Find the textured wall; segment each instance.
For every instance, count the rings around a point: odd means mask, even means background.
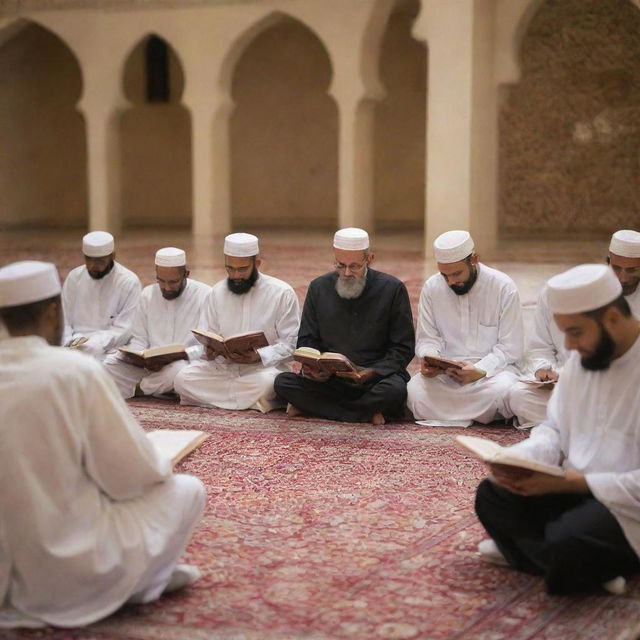
[[[74,108],[81,94],[81,79],[79,67],[72,54],[56,36],[36,25],[28,25],[3,45],[0,57],[0,229],[35,224],[42,226],[84,226],[87,220],[86,157],[84,120]]]
[[[547,0],[535,14],[523,38],[520,51],[522,78],[517,85],[502,89],[502,107],[500,117],[500,225],[503,235],[550,235],[585,236],[608,233],[620,228],[640,228],[640,11],[628,0]]]

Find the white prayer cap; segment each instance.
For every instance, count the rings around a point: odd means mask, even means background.
[[[224,250],[223,251],[225,255],[235,257],[251,257],[259,254],[259,249],[258,238],[254,235],[246,233],[233,233],[225,237],[224,246]]]
[[[609,252],[619,256],[631,258],[640,258],[640,233],[633,230],[619,230],[614,233],[611,238],[609,248]]]
[[[555,314],[576,314],[595,310],[612,302],[622,294],[622,287],[614,272],[609,266],[602,264],[584,264],[572,268],[549,279],[548,284],[548,302],[550,310]]]
[[[155,255],[155,265],[165,267],[177,267],[186,265],[186,254],[184,250],[173,247],[165,247],[157,251]]]
[[[338,249],[347,250],[365,250],[369,248],[369,235],[365,230],[358,228],[345,228],[337,231],[334,235],[333,247]]]
[[[114,238],[110,233],[102,231],[96,231],[86,234],[83,238],[83,255],[90,257],[102,257],[110,255],[114,250]]]
[[[34,261],[20,261],[12,263],[0,268],[0,307],[9,307],[30,304],[56,296],[61,293],[61,285],[57,270],[53,263]]]
[[[462,260],[474,252],[474,243],[472,238],[468,231],[460,230],[452,230],[442,234],[435,239],[434,244],[434,255],[438,263],[454,263]]]

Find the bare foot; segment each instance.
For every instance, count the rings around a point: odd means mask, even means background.
[[[381,413],[377,413],[372,416],[372,424],[376,426],[383,425],[385,424],[385,420],[383,414]]]
[[[303,412],[299,409],[290,403],[288,403],[286,411],[286,414],[291,417],[300,416]]]

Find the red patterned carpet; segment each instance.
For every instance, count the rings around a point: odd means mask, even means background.
[[[633,581],[626,596],[546,597],[539,579],[481,563],[474,552],[483,532],[473,513],[473,490],[484,473],[482,465],[469,457],[453,443],[453,435],[463,430],[427,429],[405,422],[377,428],[304,418],[287,418],[281,411],[268,414],[201,409],[153,399],[136,399],[130,406],[145,428],[198,428],[212,434],[178,469],[203,479],[209,494],[204,518],[188,549],[188,561],[200,566],[205,577],[190,589],[145,606],[126,607],[108,619],[84,629],[0,632],[2,639],[103,640],[409,640],[471,639],[476,640],[635,640],[640,636],[640,580]],[[267,272],[291,281],[302,299],[309,278],[326,270],[331,260],[330,249],[312,240],[287,244],[267,243]],[[78,262],[77,238],[57,240],[55,247],[27,236],[20,242],[0,242],[0,263],[31,257],[55,259],[63,275]],[[407,281],[414,308],[425,273],[419,249],[391,245],[381,254],[378,266]],[[153,250],[167,244],[178,244],[179,238],[153,242],[146,239],[122,243],[123,262],[137,271],[145,283],[151,282]],[[222,275],[219,260],[211,255],[194,259],[194,275],[210,283]],[[483,427],[466,430],[510,444],[524,436],[515,430]],[[538,278],[543,270],[537,265],[529,270]]]

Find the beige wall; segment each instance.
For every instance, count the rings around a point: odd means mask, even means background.
[[[86,154],[83,117],[74,109],[82,91],[80,72],[74,57],[59,39],[41,27],[31,24],[20,30],[0,48],[0,228],[34,225],[45,226],[85,226],[87,221]]]
[[[326,51],[316,36],[299,22],[286,18],[256,37],[248,46],[239,60],[233,77],[232,94],[236,106],[231,121],[231,176],[232,222],[234,228],[292,224],[311,227],[334,227],[337,217],[337,113],[334,101],[327,93],[331,81],[332,71]]]
[[[380,75],[387,96],[375,106],[374,131],[374,215],[377,229],[422,229],[424,225],[425,177],[426,83],[427,63],[425,46],[412,38],[411,29],[419,8],[419,0],[401,3],[391,15],[382,46],[380,64]]]
[[[640,220],[640,10],[628,0],[566,0],[542,3],[529,24],[520,47],[521,81],[503,89],[503,104],[500,116],[500,227],[503,235],[576,236],[604,235],[620,228],[640,228]]]

